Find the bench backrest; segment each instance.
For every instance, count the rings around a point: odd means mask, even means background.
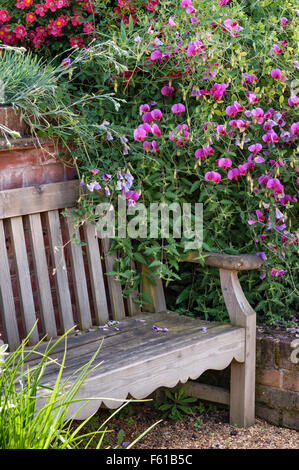
[[[5,191],[0,192],[0,327],[3,332],[5,342],[9,344],[10,350],[14,350],[30,332],[30,344],[34,344],[47,334],[47,340],[67,331],[76,324],[83,331],[95,325],[105,324],[109,319],[121,320],[127,315],[131,316],[139,313],[136,298],[138,291],[123,299],[121,284],[112,277],[104,274],[113,271],[115,256],[106,254],[109,248],[110,240],[98,238],[95,225],[88,223],[79,228],[74,227],[70,217],[61,216],[62,209],[75,207],[79,195],[79,181],[71,181]],[[150,310],[156,307],[160,310],[166,308],[162,285],[159,281],[154,288],[148,285],[142,288],[154,299]],[[78,243],[70,242],[73,237]]]

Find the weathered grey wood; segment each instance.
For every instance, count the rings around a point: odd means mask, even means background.
[[[65,332],[74,326],[71,300],[64,252],[60,221],[58,211],[47,211],[46,216],[49,238],[51,252],[54,270],[54,276],[59,306],[60,322],[62,327],[62,331]]]
[[[258,269],[262,265],[262,260],[257,256],[253,254],[235,255],[230,255],[218,253],[202,253],[204,256],[204,264],[208,266],[231,270],[236,270],[238,271]],[[191,262],[200,263],[200,259],[195,259],[199,257],[199,253],[196,251],[189,251],[186,257],[181,261],[187,261]]]
[[[83,419],[100,406],[102,398],[106,406],[113,408],[118,407],[128,394],[138,399],[144,398],[161,386],[174,387],[179,381],[184,383],[190,378],[194,380],[209,368],[222,369],[228,365],[234,357],[240,360],[244,360],[244,329],[227,325],[223,331],[218,327],[213,328],[209,334],[201,334],[197,331],[192,330],[170,334],[160,335],[150,330],[146,331],[143,337],[139,335],[137,339],[133,337],[128,341],[122,343],[122,348],[114,336],[107,339],[115,344],[106,349],[105,342],[95,362],[101,364],[89,374],[78,394],[77,398],[99,397],[98,403],[93,401],[77,415],[75,419]],[[95,351],[96,342],[93,347],[82,357],[67,360],[64,372],[64,377],[68,377],[86,363]],[[53,366],[51,375],[44,375],[45,383],[49,384],[54,380],[57,373]],[[111,367],[111,351],[114,351],[113,358],[114,368]],[[79,407],[70,407],[69,414]],[[152,342],[148,341],[151,336],[153,338]],[[119,398],[120,402],[112,401]],[[136,333],[141,331],[137,329]]]
[[[102,267],[101,260],[101,256],[99,248],[99,243],[96,231],[96,227],[90,223],[86,222],[83,227],[86,241],[86,250],[88,261],[89,271],[92,291],[93,301],[96,319],[98,325],[104,325],[109,319],[107,302]]]
[[[39,341],[39,336],[36,321],[37,321],[31,283],[25,240],[24,233],[23,222],[22,217],[14,217],[9,219],[11,236],[14,252],[15,262],[18,282],[21,305],[23,324],[27,336],[30,332],[29,344],[33,344]]]
[[[77,180],[76,180],[59,183],[48,184],[17,189],[13,189],[0,192],[0,219],[42,212],[57,209],[61,209],[74,206],[79,196],[79,185]]]
[[[115,320],[122,320],[125,316],[125,311],[122,293],[121,285],[119,281],[115,280],[113,276],[107,274],[107,279],[109,291],[109,295],[111,306],[113,318]],[[111,242],[108,238],[102,238],[101,240],[102,252],[104,256],[105,264],[107,273],[114,271],[115,255],[106,255],[106,254],[110,248]]]
[[[247,427],[255,423],[255,359],[256,352],[255,348],[256,342],[256,314],[247,301],[240,285],[236,271],[229,271],[224,269],[220,269],[220,274],[221,286],[225,302],[230,318],[232,325],[240,326],[245,328],[245,361],[241,363],[233,361],[231,365],[231,381],[230,404],[230,422],[241,427]]]
[[[68,244],[72,268],[72,275],[74,283],[77,311],[78,312],[80,329],[87,329],[92,326],[91,311],[90,312],[89,296],[87,287],[85,270],[84,265],[82,250],[81,246],[78,246],[72,241],[73,239],[80,243],[81,242],[79,230],[73,226],[70,216],[66,216],[66,222],[67,234],[70,241]]]
[[[223,388],[191,381],[189,381],[183,385],[185,394],[189,396],[197,398],[202,400],[229,405],[230,403],[230,395],[229,391]]]
[[[142,272],[141,293],[147,295],[150,299],[150,303],[145,305],[145,310],[151,312],[156,312],[165,311],[167,307],[166,308],[166,303],[165,298],[162,281],[161,279],[155,278],[153,282],[149,280],[150,276],[153,276],[153,273],[144,265],[142,265]]]
[[[8,257],[7,255],[5,233],[2,219],[0,221],[0,257],[1,261],[0,278],[0,306],[3,316],[4,331],[9,345],[10,350],[16,349],[20,343],[20,339],[17,324],[15,307],[12,288],[11,281]]]
[[[47,336],[48,339],[57,336],[57,332],[50,284],[48,266],[46,258],[42,227],[40,214],[33,214],[29,215],[29,222],[32,253],[34,264],[39,297],[40,313],[44,332]]]
[[[129,315],[132,316],[138,315],[140,312],[140,310],[137,302],[138,296],[138,290],[136,290],[129,294],[127,299],[128,309]],[[135,268],[135,264],[133,261],[131,264],[132,269],[134,270]]]

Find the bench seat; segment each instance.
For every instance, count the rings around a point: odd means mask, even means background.
[[[82,385],[76,398],[88,399],[92,397],[99,400],[86,401],[82,409],[83,401],[70,405],[68,416],[74,415],[76,419],[85,419],[97,410],[102,402],[109,408],[117,408],[129,396],[137,399],[146,398],[159,387],[174,387],[178,382],[185,383],[189,378],[196,379],[207,369],[224,369],[234,359],[240,362],[244,362],[245,328],[235,327],[228,323],[208,322],[166,311],[166,312],[144,314],[116,323],[111,322],[107,327],[96,328],[91,331],[71,336],[67,341],[67,351],[62,380],[72,376],[72,380],[67,382],[66,390],[75,379],[77,371],[88,362],[100,347],[96,357],[90,366],[92,370]],[[54,387],[59,368],[58,364],[62,362],[65,346],[64,341],[60,341],[51,352],[51,359],[57,359],[57,363],[47,366],[41,383]],[[28,365],[33,366],[40,357],[32,354]],[[47,346],[43,344],[34,350],[42,353]],[[160,327],[161,331],[154,331],[153,326]]]

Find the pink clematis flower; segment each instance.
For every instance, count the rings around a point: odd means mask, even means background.
[[[211,181],[217,184],[221,181],[221,176],[218,172],[210,171],[205,174],[205,180],[207,181]]]

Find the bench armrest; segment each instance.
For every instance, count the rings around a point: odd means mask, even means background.
[[[210,252],[212,253],[203,253],[204,257],[204,261],[205,265],[215,267],[222,269],[240,271],[258,269],[262,264],[262,260],[256,255],[250,254],[232,255]],[[200,263],[200,259],[195,259],[199,257],[199,253],[196,251],[189,251],[186,257],[181,261]]]

